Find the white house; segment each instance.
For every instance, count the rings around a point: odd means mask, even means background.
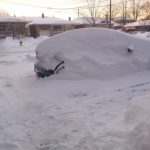
[[[26,25],[29,27],[30,31],[30,35],[34,37],[43,36],[52,36],[68,30],[71,30],[75,28],[75,23],[74,23],[71,21],[69,21],[53,17],[48,17],[44,18],[41,18],[35,19]]]
[[[77,24],[76,25],[75,24],[76,28],[80,28],[91,27],[91,26],[93,22],[91,18],[89,17],[79,17],[81,18],[74,19],[73,22]],[[105,28],[109,28],[109,21],[105,19],[101,18],[97,19],[95,21],[95,27]],[[112,22],[112,28],[114,23],[112,20],[111,24]]]
[[[0,36],[8,36],[12,35],[16,36],[21,34],[25,34],[26,31],[25,26],[25,24],[29,21],[27,21],[24,19],[22,19],[15,17],[7,15],[2,15],[1,13],[0,18]]]
[[[123,27],[124,31],[133,31],[131,30],[136,31],[150,31],[150,20],[141,20],[131,23],[127,24]]]

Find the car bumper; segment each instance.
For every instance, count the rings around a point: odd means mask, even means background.
[[[34,65],[34,70],[36,74],[38,77],[42,77],[43,78],[47,76],[47,77],[54,74],[54,71],[52,70],[47,70],[37,65]]]

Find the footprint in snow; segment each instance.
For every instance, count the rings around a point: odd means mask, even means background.
[[[68,96],[75,98],[81,97],[85,97],[89,95],[88,94],[84,92],[78,92],[76,93],[71,94]]]
[[[12,78],[8,77],[6,77],[0,76],[0,82],[3,86],[8,87],[12,87],[13,86],[13,82]]]

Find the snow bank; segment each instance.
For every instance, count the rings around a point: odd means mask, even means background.
[[[16,39],[15,37],[14,41],[12,37],[7,37],[6,39],[2,40],[0,40],[0,51],[6,52],[7,50],[7,52],[10,51],[33,51],[38,44],[48,38],[49,37],[43,36],[39,37],[35,39],[30,37],[23,37]],[[22,46],[20,46],[20,41],[24,42],[23,43]]]
[[[128,150],[150,150],[150,142],[149,144],[150,136],[150,93],[149,95],[143,96],[136,98],[131,101],[130,106],[126,114],[125,118],[125,122],[128,127],[130,127],[131,131],[129,133],[127,142],[128,148]]]
[[[143,38],[147,38],[150,39],[150,32],[142,32],[144,33],[140,32],[138,32],[134,35],[137,37]]]
[[[125,118],[127,123],[129,124],[133,124],[131,125],[135,124],[135,125],[140,123],[146,120],[150,117],[150,103],[149,98],[150,100],[150,95],[148,95],[144,96],[138,97],[134,99],[130,102],[128,112],[127,110],[126,116]]]
[[[150,48],[150,42],[145,40],[139,39],[127,34],[118,31],[106,29],[92,28],[84,28],[86,29],[81,29],[69,31],[55,36],[48,39],[38,45],[36,49],[37,55],[36,65],[38,65],[46,69],[54,69],[54,66],[56,66],[58,60],[61,61],[61,60],[65,61],[65,73],[73,75],[73,74],[83,78],[109,79],[115,78],[123,76],[140,71],[141,70],[147,69],[150,56],[149,46]],[[131,55],[127,51],[128,47],[134,47],[134,51]]]

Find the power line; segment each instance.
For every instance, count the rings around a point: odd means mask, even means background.
[[[36,5],[26,4],[16,2],[6,1],[8,0],[4,0],[0,2],[5,3],[6,3],[19,5],[32,7],[41,8],[55,9],[63,9],[61,10],[66,9],[71,9],[84,8],[89,6],[87,5],[83,5],[75,7],[61,8],[63,7],[60,8],[56,7],[52,7],[40,6]],[[102,2],[106,2],[108,1],[105,0],[101,1],[102,4]],[[80,2],[80,4],[81,4],[81,3]]]
[[[4,0],[0,2],[5,3],[20,5],[26,6],[39,8],[48,9],[57,9],[61,10],[74,9],[83,8],[87,8],[90,6],[88,5],[84,5],[73,7],[68,7],[64,8],[60,7],[62,8],[54,7],[40,6],[36,5],[26,4],[16,2],[12,2],[5,0]],[[103,3],[103,6],[102,3],[102,2],[108,3],[109,3],[109,0],[105,1],[107,0],[103,0],[103,1],[102,0],[99,7],[109,6],[111,4],[105,4]],[[127,2],[131,1],[129,0],[125,0],[125,1],[121,1],[113,3],[112,4],[113,5],[125,2],[126,1]]]
[[[39,6],[28,4],[24,4],[16,2],[4,1],[6,0],[0,2],[5,3],[13,4],[26,6],[39,8],[47,8],[45,7]]]

